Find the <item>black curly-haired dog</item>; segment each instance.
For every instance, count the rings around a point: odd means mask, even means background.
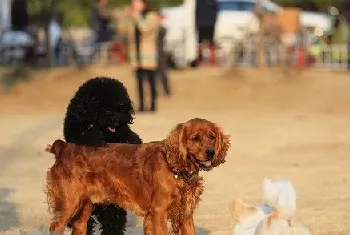
[[[68,106],[66,116],[64,122],[64,137],[67,142],[74,143],[79,145],[98,146],[103,146],[107,143],[125,143],[140,144],[142,141],[139,136],[130,129],[129,124],[133,124],[133,118],[134,110],[132,102],[123,84],[115,79],[103,77],[99,77],[89,80],[81,85]],[[127,213],[124,209],[111,205],[95,205],[94,211],[88,223],[88,234],[117,235],[122,235],[125,231]]]

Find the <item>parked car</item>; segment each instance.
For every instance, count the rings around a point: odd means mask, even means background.
[[[231,38],[235,40],[240,41],[244,39],[246,35],[253,35],[258,31],[259,25],[258,19],[253,12],[255,8],[256,0],[217,0],[219,10],[215,33],[214,37],[217,42],[225,38]],[[184,41],[186,28],[192,27],[189,18],[194,12],[193,8],[189,13],[184,2],[182,5],[174,7],[170,7],[162,9],[163,20],[163,24],[167,29],[167,35],[166,40],[169,45]],[[303,28],[310,32],[320,34],[325,31],[328,31],[331,26],[331,17],[326,14],[302,11],[300,21]],[[274,12],[281,10],[281,7],[269,0],[263,0],[263,7],[265,11]],[[193,49],[191,48],[186,48],[186,51]],[[171,51],[172,49],[167,48]]]
[[[27,32],[21,31],[17,31],[7,30],[0,34],[0,64],[6,64],[20,61],[24,60],[27,55],[28,55],[28,51],[33,47],[35,42],[33,37]]]
[[[244,28],[253,32],[256,32],[258,28],[258,22],[253,12],[255,8],[255,0],[218,0],[219,11],[215,36],[217,38],[228,36],[232,36],[239,37],[240,29]],[[168,40],[179,40],[182,35],[181,34],[188,22],[185,6],[182,5],[175,7],[162,8],[163,22],[164,26],[168,29]],[[329,30],[331,23],[331,17],[326,14],[314,12],[304,11],[301,14],[301,26],[305,28],[310,28],[324,31]],[[281,7],[274,3],[268,0],[264,0],[263,4],[264,11],[275,12],[281,11]]]

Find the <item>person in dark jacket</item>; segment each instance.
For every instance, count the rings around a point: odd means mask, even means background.
[[[340,8],[344,16],[347,20],[347,21],[350,26],[350,1],[348,0],[341,0],[340,3]],[[350,39],[348,42],[348,70],[350,70]]]
[[[350,1],[348,0],[341,0],[340,3],[340,8],[344,16],[347,20],[350,25]]]
[[[29,16],[28,14],[26,0],[13,0],[11,8],[11,19],[12,29],[15,31],[26,31],[28,26],[29,20]]]
[[[214,50],[214,38],[215,26],[217,18],[218,8],[217,0],[196,0],[195,20],[195,24],[198,36],[197,35],[199,47],[198,53],[199,51],[198,58],[192,62],[191,66],[193,67],[197,66],[202,59],[202,55],[203,43],[208,43],[212,54]]]
[[[168,76],[168,62],[166,53],[164,49],[164,47],[165,37],[167,32],[165,27],[161,26],[159,27],[158,36],[158,76],[162,85],[165,95],[170,96],[171,94],[170,86]]]
[[[110,36],[109,29],[109,25],[111,17],[110,13],[107,11],[106,6],[108,2],[108,0],[96,0],[96,4],[92,10],[92,17],[91,21],[92,25],[91,24],[93,33],[94,31],[95,37],[95,42],[97,43],[101,43],[106,42],[109,40]]]

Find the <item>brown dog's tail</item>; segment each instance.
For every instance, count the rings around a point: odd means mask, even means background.
[[[48,153],[52,153],[57,157],[60,153],[66,146],[66,143],[62,140],[58,139],[60,140],[55,140],[53,144],[51,146],[49,143],[45,149],[45,151],[50,152]]]

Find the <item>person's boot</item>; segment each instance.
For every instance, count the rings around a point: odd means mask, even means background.
[[[151,101],[151,105],[150,110],[151,112],[155,112],[156,110],[156,100],[154,97]]]
[[[190,66],[193,68],[199,67],[198,66],[203,60],[202,48],[201,47],[197,50],[199,50],[199,52],[198,56],[195,60],[190,63]]]
[[[143,102],[140,102],[139,109],[138,107],[138,112],[141,112],[145,111]]]
[[[156,106],[153,102],[151,105],[151,109],[150,110],[151,112],[155,112],[156,110]]]
[[[213,45],[209,47],[209,64],[211,65],[215,65],[216,63],[216,54],[215,56],[216,52],[215,54],[216,50],[215,45]]]

